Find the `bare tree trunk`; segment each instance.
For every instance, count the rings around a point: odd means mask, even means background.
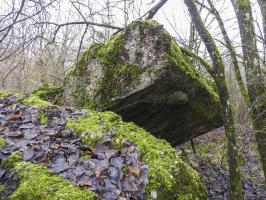
[[[228,49],[230,56],[232,60],[233,67],[236,77],[237,82],[240,89],[241,93],[248,108],[251,106],[250,101],[247,90],[241,76],[240,68],[238,63],[237,56],[236,52],[230,39],[227,32],[222,19],[219,12],[218,11],[215,7],[212,1],[213,0],[207,0],[209,5],[210,5],[210,10],[209,10],[215,17],[218,23],[225,42],[226,44],[226,48]]]
[[[17,21],[24,7],[26,0],[22,0],[21,5],[18,12],[17,13],[12,23],[13,24],[11,24],[5,28],[0,31],[1,32],[5,31],[5,33],[4,33],[2,38],[0,40],[0,45],[3,41],[8,35],[14,25]]]
[[[128,9],[127,0],[123,0],[124,2],[124,6],[123,10],[124,14],[124,26],[126,27],[128,23]]]
[[[189,13],[190,13],[192,21],[195,25],[198,32],[204,42],[213,62],[213,70],[210,72],[215,81],[218,91],[222,108],[225,131],[226,136],[227,140],[227,148],[229,168],[230,180],[230,200],[239,200],[243,199],[242,188],[241,176],[240,174],[238,156],[236,144],[235,127],[233,116],[232,107],[230,103],[229,95],[225,80],[224,65],[222,58],[218,49],[212,37],[204,25],[196,6],[194,0],[185,0],[185,4],[187,5]]]
[[[263,26],[264,36],[264,43],[266,43],[266,0],[258,0],[259,5],[260,7],[262,19]]]
[[[152,19],[159,10],[168,0],[160,0],[160,2],[159,2],[147,12],[148,16],[146,17],[147,21],[148,19]]]
[[[234,7],[238,21],[240,32],[242,44],[243,55],[245,68],[247,79],[247,84],[248,92],[250,99],[252,107],[252,118],[254,127],[256,131],[256,137],[258,148],[260,155],[264,173],[265,178],[266,180],[266,91],[265,86],[263,82],[263,74],[261,70],[260,59],[256,42],[255,28],[254,27],[251,6],[249,0],[241,1],[231,0]]]
[[[260,7],[262,19],[263,30],[264,38],[264,42],[263,44],[264,50],[263,54],[264,52],[263,64],[266,65],[266,0],[258,0],[259,5]]]

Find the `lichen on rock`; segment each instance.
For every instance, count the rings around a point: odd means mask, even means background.
[[[213,87],[207,84],[207,81],[202,78],[188,58],[183,55],[175,41],[163,27],[163,26],[152,20],[146,21],[134,21],[123,31],[115,35],[104,44],[93,44],[83,55],[80,59],[69,72],[66,78],[64,89],[64,103],[68,105],[99,110],[108,110],[113,111],[122,116],[123,120],[127,121],[131,121],[153,133],[154,135],[165,139],[172,144],[178,144],[197,136],[222,125],[220,110],[219,98]],[[176,94],[182,94],[182,100],[175,99]]]

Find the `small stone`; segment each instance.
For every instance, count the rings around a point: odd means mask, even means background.
[[[157,199],[157,191],[156,190],[152,190],[151,193],[151,198],[153,199]]]

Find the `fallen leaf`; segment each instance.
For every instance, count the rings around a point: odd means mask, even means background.
[[[81,187],[85,187],[85,186],[89,187],[92,186],[92,181],[89,179],[83,179],[85,180],[81,180],[77,182],[77,185]]]
[[[22,120],[21,115],[19,114],[12,114],[11,116],[10,114],[9,120],[15,121],[18,120]]]
[[[32,158],[34,155],[34,150],[31,148],[27,148],[23,153],[23,158],[25,161],[29,161],[31,158],[32,160]]]
[[[140,176],[141,169],[137,167],[128,166],[128,173],[132,173],[134,175],[138,177]]]
[[[16,132],[8,132],[7,136],[9,137],[16,138],[21,138],[25,135],[23,133],[19,131],[14,131]]]

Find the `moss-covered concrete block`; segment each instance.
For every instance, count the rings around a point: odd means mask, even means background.
[[[101,110],[110,110],[115,112],[122,116],[125,121],[132,121],[151,132],[155,135],[168,141],[172,144],[178,144],[190,139],[217,127],[221,126],[222,122],[220,112],[219,99],[214,89],[200,75],[187,57],[183,55],[175,41],[167,32],[164,28],[155,21],[150,20],[148,21],[136,21],[132,23],[123,31],[115,35],[108,41],[104,44],[94,44],[84,53],[82,57],[69,72],[66,78],[64,97],[65,103],[69,105]]]

